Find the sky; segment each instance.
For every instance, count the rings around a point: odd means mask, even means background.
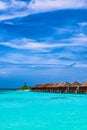
[[[23,86],[25,81],[29,86],[33,86],[37,84],[44,83],[67,82],[65,81],[73,82],[77,80],[82,83],[87,79],[87,0],[0,0],[0,88],[17,88]]]

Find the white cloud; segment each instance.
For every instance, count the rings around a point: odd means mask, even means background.
[[[13,24],[15,23],[6,21],[2,23],[9,25],[15,25]]]
[[[9,54],[4,55],[6,56],[0,57],[0,62],[4,62],[3,63],[5,62],[15,64],[35,64],[33,65],[38,64],[46,64],[44,65],[51,64],[56,64],[60,62],[54,57],[50,54],[51,55],[45,55],[45,58],[44,55],[39,55],[39,53],[36,57],[36,55],[31,55],[29,54],[28,56],[24,54],[16,53],[7,53]]]
[[[68,33],[73,32],[73,28],[66,27],[68,28],[64,27],[66,28],[62,27],[64,28],[54,28],[56,36],[57,35],[64,34]]]
[[[25,16],[29,14],[27,6],[29,5],[25,2],[23,1],[10,0],[12,1],[10,2],[8,2],[8,1],[4,3],[1,1],[0,5],[1,9],[3,12],[3,13],[0,14],[0,21],[5,20],[11,19],[19,17],[21,17]],[[3,10],[4,8],[4,11]]]
[[[15,65],[25,65],[30,68],[37,67],[45,67],[43,68],[50,67],[48,68],[53,67],[53,68],[57,67],[58,68],[63,67],[67,68],[68,66],[68,68],[75,67],[85,67],[84,63],[85,65],[84,61],[80,62],[82,61],[78,59],[81,59],[76,57],[79,57],[75,55],[68,51],[69,52],[65,51],[64,52],[60,53],[62,52],[58,53],[56,52],[55,54],[51,53],[42,54],[34,53],[36,54],[27,53],[27,56],[26,53],[21,53],[23,52],[17,53],[12,53],[14,52],[9,53],[9,52],[3,56],[1,57],[0,58],[0,64],[1,62],[3,66],[3,63],[12,64],[12,66]],[[69,58],[69,60],[66,59]],[[63,57],[63,61],[62,59]]]
[[[82,45],[86,45],[87,47],[87,36],[83,33],[79,33],[78,35],[69,39],[70,42],[73,43],[77,43],[80,47]]]
[[[3,12],[0,16],[0,20],[4,20],[11,19],[19,17],[21,17],[36,13],[45,12],[57,10],[64,9],[74,9],[83,8],[87,8],[87,4],[86,0],[31,0],[29,3],[22,1],[11,0],[11,2],[10,3],[6,2],[5,3],[1,1],[0,2],[0,8],[1,10],[5,10],[5,12]]]
[[[5,67],[7,66],[3,67],[3,65],[0,69],[0,76],[2,76],[7,77],[5,76],[9,77],[7,76],[11,74],[14,75],[19,74],[23,72],[24,70],[24,69],[18,66],[14,65],[10,65],[10,66]]]
[[[49,51],[45,49],[50,47],[50,45],[38,42],[30,39],[23,38],[21,39],[17,39],[7,42],[0,43],[0,45],[2,45],[7,46],[13,48],[27,50],[32,50],[41,52],[42,51],[46,52]],[[20,43],[21,43],[21,44],[20,45]]]
[[[76,63],[74,67],[79,68],[87,68],[87,64],[79,62],[77,63]]]
[[[76,0],[78,1],[74,0],[43,0],[45,1],[41,0],[35,0],[35,2],[32,1],[34,0],[32,0],[29,5],[29,7],[32,11],[37,12],[42,12],[55,10],[60,9],[74,9],[87,7],[85,6],[87,5],[85,0]]]
[[[77,46],[75,47],[83,46],[81,47],[85,46],[86,48],[87,44],[87,36],[82,33],[78,34],[77,36],[70,38],[61,40],[56,43],[54,43],[55,41],[52,43],[51,43],[48,41],[40,42],[30,39],[25,38],[17,39],[12,40],[8,42],[1,42],[0,45],[2,45],[17,49],[30,50],[32,50],[40,52],[48,52],[52,49],[54,49],[60,47],[73,47]]]
[[[11,6],[9,7],[12,7],[16,9],[17,9],[20,8],[18,9],[22,8],[26,8],[27,7],[27,3],[23,1],[20,1],[12,0]]]
[[[87,26],[87,22],[83,22],[79,23],[79,25],[84,27]]]
[[[60,60],[57,58],[58,56],[56,58],[55,55],[49,54],[43,55],[45,54],[41,55],[37,54],[38,55],[27,54],[29,55],[19,53],[15,53],[11,52],[13,53],[9,53],[1,57],[0,58],[0,63],[2,63],[2,67],[0,64],[1,68],[0,66],[0,73],[1,71],[0,75],[7,76],[11,74],[20,74],[26,72],[30,71],[28,70],[32,68],[32,69],[35,68],[45,68],[43,69],[50,68],[48,69],[53,68],[53,69],[58,68],[56,69],[60,68],[73,68],[71,67],[80,68],[87,68],[87,65],[84,63],[78,60],[79,61],[74,62],[73,60],[69,61],[64,60]],[[64,56],[62,55],[64,54],[59,54],[59,56],[62,56]],[[64,55],[65,55],[65,54],[67,55],[68,54],[67,51]],[[3,65],[5,62],[5,66]]]
[[[2,1],[0,1],[0,10],[5,10],[8,6],[6,5],[8,4]]]
[[[85,47],[87,47],[87,39],[85,34],[81,33],[76,36],[68,39],[64,39],[60,41],[57,44],[53,43],[46,43],[46,41],[42,42],[38,42],[34,40],[25,38],[19,39],[15,39],[8,42],[6,42],[0,43],[0,45],[2,45],[17,49],[22,50],[29,50],[29,53],[25,54],[27,53],[20,51],[20,53],[8,53],[1,57],[0,58],[0,63],[4,63],[5,62],[14,64],[18,64],[22,65],[23,64],[29,66],[29,68],[38,67],[45,67],[43,68],[50,67],[58,67],[56,68],[63,67],[67,67],[71,68],[72,67],[81,68],[86,68],[87,66],[84,62],[85,62],[82,57],[82,55],[74,54],[72,52],[73,50],[77,52],[78,51],[84,51],[84,46]],[[59,48],[59,47],[63,47],[66,48],[64,51],[60,52],[55,52],[55,54],[51,53],[50,54],[51,50]],[[40,52],[50,52],[48,53],[40,54]],[[30,51],[31,51],[35,52],[32,54]],[[79,50],[79,49],[83,49],[83,50]],[[81,57],[82,59],[79,58]]]

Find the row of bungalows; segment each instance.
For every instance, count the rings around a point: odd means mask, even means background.
[[[72,84],[68,82],[64,83],[60,82],[62,83],[51,83],[43,84],[39,84],[31,88],[32,91],[44,92],[48,92],[61,93],[87,93],[87,81],[81,84],[78,82],[76,81],[72,83]]]

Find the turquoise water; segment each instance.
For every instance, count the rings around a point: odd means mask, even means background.
[[[0,91],[0,130],[87,130],[87,95],[83,95],[61,94],[46,93],[28,92],[9,91]]]

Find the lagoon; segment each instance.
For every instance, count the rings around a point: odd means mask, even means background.
[[[76,94],[66,94],[48,93],[35,92],[21,91],[9,91],[1,90],[0,93],[0,130],[87,130],[87,95],[83,94],[84,95]]]

